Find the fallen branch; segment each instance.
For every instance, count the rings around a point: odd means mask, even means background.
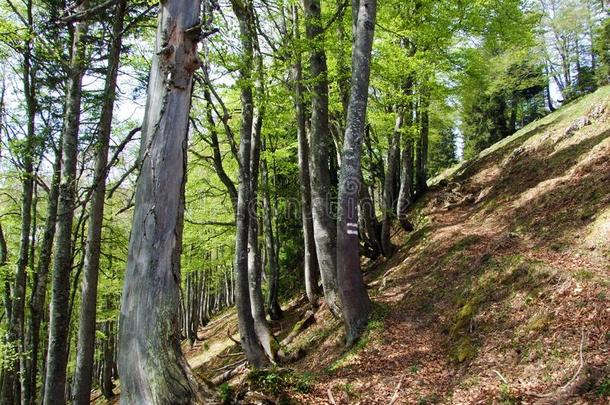
[[[403,375],[400,380],[394,393],[389,403],[389,405],[392,405],[397,401],[402,384],[405,376]]]
[[[315,322],[315,317],[313,311],[307,310],[301,319],[294,326],[292,330],[288,336],[281,341],[281,346],[285,346],[291,343],[300,333],[311,325]]]
[[[500,379],[501,379],[504,384],[508,385],[508,382],[502,374],[496,370],[492,370],[493,372],[497,374]]]
[[[331,404],[336,405],[336,402],[332,394],[332,392],[330,388],[328,388],[327,393],[329,401]]]
[[[229,339],[235,343],[235,344],[240,345],[240,342],[233,338],[229,328],[227,330],[227,335]]]
[[[244,361],[244,363],[213,378],[212,378],[211,382],[215,385],[219,385],[229,380],[235,376],[245,371],[246,369],[246,364]]]
[[[245,359],[241,359],[235,362],[224,366],[216,369],[213,371],[222,371],[228,369],[234,368],[238,366],[246,363],[248,361]]]

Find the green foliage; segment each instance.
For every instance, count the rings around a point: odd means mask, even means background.
[[[313,375],[310,373],[299,374],[290,369],[273,367],[275,368],[252,370],[248,375],[247,379],[253,388],[274,396],[284,396],[291,390],[296,392],[305,393],[309,392],[313,384]]]

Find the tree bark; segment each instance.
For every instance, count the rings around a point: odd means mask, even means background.
[[[126,0],[119,0],[116,5],[112,33],[112,40],[108,60],[108,68],[103,96],[103,103],[99,125],[99,133],[96,148],[96,158],[93,181],[93,190],[89,217],[87,241],[85,253],[85,263],[82,287],[75,374],[73,384],[73,403],[79,405],[88,405],[90,401],[95,345],[97,289],[100,259],[101,241],[105,199],[109,144],[112,125],[113,110],[115,97],[122,41],[123,22],[126,8]]]
[[[370,72],[370,63],[376,15],[376,0],[355,0],[352,4],[357,10],[357,21],[353,21],[356,28],[354,34],[355,39],[352,54],[352,74],[350,98],[339,184],[339,208],[337,230],[337,272],[344,324],[346,329],[346,343],[349,347],[355,342],[366,327],[371,309],[371,303],[368,296],[360,267],[358,228],[358,197],[361,184],[361,166],[360,157],[362,140],[364,136]]]
[[[270,198],[270,186],[267,162],[264,158],[261,163],[261,170],[263,190],[263,223],[265,238],[265,243],[266,255],[269,266],[267,305],[267,312],[272,320],[278,320],[282,318],[282,310],[278,301],[279,275],[279,266],[277,254],[275,247],[272,219],[273,215]],[[263,150],[267,149],[263,145]]]
[[[68,356],[69,303],[70,291],[70,276],[72,264],[72,228],[76,197],[78,138],[80,119],[80,109],[82,90],[82,78],[85,68],[85,39],[88,29],[86,21],[77,22],[74,29],[71,60],[70,64],[66,100],[64,127],[62,138],[63,149],[62,153],[63,159],[58,207],[56,247],[53,270],[49,333],[49,342],[47,354],[45,384],[43,401],[45,405],[56,404],[60,405],[65,403],[66,371]],[[82,11],[88,7],[88,0],[84,0],[77,9]]]
[[[199,27],[200,2],[196,0],[167,0],[160,3],[156,43],[149,81],[146,110],[142,131],[142,149],[140,153],[140,175],[137,182],[135,208],[120,312],[118,366],[121,383],[121,403],[126,404],[188,404],[203,400],[200,389],[193,376],[180,347],[179,303],[180,297],[180,259],[186,173],[186,152],[193,74],[201,65],[196,51],[201,32]]]
[[[303,79],[302,60],[300,48],[296,46],[295,51],[294,80],[294,93],[295,115],[297,127],[299,172],[302,222],[304,249],[304,275],[306,294],[311,307],[317,307],[317,301],[319,293],[318,281],[319,273],[314,234],[314,228],[312,215],[310,175],[309,168],[309,146],[306,132],[305,111],[303,99]],[[300,41],[299,16],[299,9],[297,5],[292,5],[293,19],[293,35],[296,42]]]
[[[26,404],[35,404],[37,395],[37,385],[38,363],[40,344],[40,327],[43,316],[46,297],[48,273],[51,262],[54,238],[56,230],[59,190],[59,186],[61,173],[61,162],[62,150],[60,141],[60,147],[56,154],[53,170],[53,176],[51,185],[48,196],[47,211],[45,222],[45,226],[37,269],[33,283],[29,304],[30,314],[28,321],[27,346],[31,353],[26,364],[25,374],[26,388],[25,392],[29,394],[29,400]]]
[[[265,315],[264,300],[262,292],[262,269],[259,238],[260,233],[258,209],[258,191],[262,128],[265,110],[263,79],[263,65],[257,38],[253,31],[251,40],[255,51],[255,97],[253,113],[253,123],[251,144],[250,171],[250,213],[248,237],[248,275],[250,302],[255,331],[259,341],[269,359],[274,361],[275,355],[272,342],[273,336]]]
[[[251,187],[251,149],[253,122],[253,94],[251,82],[253,57],[253,52],[254,16],[250,0],[232,0],[231,4],[239,22],[243,59],[240,70],[241,88],[241,104],[242,108],[240,132],[239,158],[240,162],[238,198],[236,221],[235,270],[236,288],[235,295],[241,343],[245,354],[250,364],[255,367],[263,367],[269,363],[255,331],[254,319],[252,315],[248,274],[248,246],[249,220],[256,220],[251,218],[249,205],[252,200]]]
[[[396,114],[395,127],[391,139],[389,149],[387,155],[387,167],[385,172],[384,187],[384,200],[381,242],[384,256],[389,257],[393,254],[394,248],[391,242],[391,229],[394,217],[395,195],[395,191],[399,173],[398,173],[400,162],[400,146],[401,132],[403,128],[404,117],[400,107]]]
[[[428,189],[427,182],[428,150],[429,124],[429,116],[428,111],[430,103],[429,94],[426,89],[422,89],[419,119],[420,117],[420,131],[416,151],[417,156],[416,167],[416,177],[415,181],[416,193],[417,199]]]
[[[312,49],[309,60],[311,78],[313,82],[309,165],[311,181],[312,211],[317,258],[322,282],[325,300],[331,312],[338,317],[341,313],[338,293],[336,259],[336,226],[331,209],[331,177],[329,167],[329,149],[330,139],[328,107],[328,86],[326,56],[323,43],[323,32],[320,0],[303,0],[305,15],[306,38],[311,42]]]

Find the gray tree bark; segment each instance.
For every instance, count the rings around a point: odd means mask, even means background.
[[[314,228],[312,215],[309,161],[309,146],[306,132],[305,111],[303,96],[303,76],[301,52],[298,45],[295,49],[294,82],[294,93],[295,115],[297,126],[298,154],[302,221],[304,248],[304,274],[306,294],[311,307],[317,307],[317,303],[319,292],[318,282],[319,278],[319,273],[314,234]],[[299,13],[298,5],[292,5],[293,19],[293,35],[296,42],[300,42]]]
[[[311,184],[312,206],[312,211],[317,258],[322,282],[325,300],[331,312],[336,316],[340,316],[341,312],[338,293],[336,259],[336,226],[331,207],[332,198],[329,165],[329,145],[332,140],[329,129],[328,102],[328,86],[326,56],[323,43],[323,31],[320,0],[303,0],[305,15],[306,38],[310,41],[312,49],[309,58],[311,78],[313,82],[309,164]]]
[[[419,118],[420,120],[420,131],[416,149],[416,176],[415,181],[416,193],[417,199],[428,189],[427,182],[428,154],[429,122],[429,116],[428,111],[430,103],[430,96],[428,90],[422,89]]]
[[[48,349],[47,353],[46,372],[43,404],[48,405],[60,405],[65,403],[66,381],[66,370],[68,358],[68,331],[70,319],[69,310],[70,286],[70,276],[72,265],[72,228],[76,198],[78,138],[80,122],[80,109],[82,90],[82,77],[84,73],[86,48],[85,39],[88,29],[87,23],[83,21],[76,23],[73,34],[72,51],[67,88],[64,127],[62,135],[63,159],[61,174],[59,200],[58,204],[56,246],[53,270]],[[85,10],[88,6],[88,0],[84,0],[76,10]]]
[[[120,313],[118,366],[121,383],[121,404],[190,404],[202,400],[201,389],[194,379],[180,347],[179,303],[180,297],[180,261],[184,198],[186,152],[193,74],[201,65],[197,52],[197,46],[201,33],[199,24],[200,4],[198,0],[167,0],[160,3],[156,43],[149,81],[146,110],[142,131],[142,149],[140,153],[140,174],[136,188],[135,207]],[[205,396],[214,396],[212,392],[205,392]]]
[[[251,187],[251,169],[250,165],[254,107],[253,92],[251,83],[252,75],[253,54],[254,16],[250,0],[232,0],[231,4],[239,22],[243,59],[240,70],[241,88],[241,103],[242,109],[240,133],[239,158],[240,162],[238,198],[236,221],[235,272],[235,298],[238,316],[238,322],[242,347],[250,364],[255,367],[262,367],[268,364],[268,360],[255,331],[254,319],[252,315],[248,271],[248,245],[249,221],[254,219],[250,215],[250,204],[252,200]]]
[[[403,126],[403,115],[401,111],[397,111],[394,131],[391,137],[389,149],[387,155],[387,163],[384,182],[383,216],[382,225],[381,242],[384,256],[389,257],[393,254],[394,248],[391,242],[391,229],[394,218],[394,208],[396,200],[395,190],[399,174],[400,158],[400,145],[401,133]]]
[[[97,289],[100,259],[101,241],[106,188],[109,143],[112,125],[113,112],[122,42],[123,23],[126,7],[126,0],[119,0],[116,5],[112,32],[112,40],[109,53],[107,73],[103,98],[103,102],[99,124],[99,133],[96,148],[96,158],[93,181],[91,203],[89,215],[87,242],[85,250],[85,259],[81,298],[76,359],[76,367],[73,385],[73,403],[79,405],[89,405],[94,361],[96,320]]]
[[[376,16],[376,0],[356,0],[351,4],[358,10],[352,55],[352,73],[350,99],[348,110],[346,131],[344,141],[343,155],[340,173],[339,188],[337,236],[337,272],[344,324],[346,329],[346,343],[349,347],[357,340],[367,324],[371,308],[371,303],[368,296],[360,267],[358,228],[358,197],[361,184],[361,164],[360,160],[362,140],[364,136],[370,72],[370,63]]]
[[[61,173],[61,162],[62,150],[60,141],[60,147],[57,151],[53,169],[53,177],[48,196],[45,224],[37,270],[33,282],[29,304],[30,314],[28,321],[27,346],[31,353],[27,361],[25,370],[26,392],[30,392],[28,405],[36,403],[37,391],[38,360],[40,348],[40,327],[43,316],[46,297],[48,274],[51,262],[53,245],[56,229],[60,179]]]

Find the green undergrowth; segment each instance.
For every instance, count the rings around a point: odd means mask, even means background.
[[[347,350],[330,364],[326,369],[327,374],[332,374],[343,368],[350,364],[353,359],[356,358],[363,349],[372,344],[381,343],[383,332],[385,329],[385,320],[390,311],[389,306],[381,303],[373,302],[373,307],[366,330],[353,346]]]
[[[481,333],[488,332],[494,329],[503,329],[507,326],[511,298],[518,292],[523,292],[526,296],[526,303],[532,306],[537,299],[539,291],[550,276],[549,272],[538,262],[528,260],[519,255],[511,255],[502,257],[490,259],[481,266],[478,271],[470,276],[463,284],[463,289],[456,294],[448,332],[451,349],[451,358],[457,363],[467,362],[476,356],[479,344],[478,339]],[[526,324],[526,330],[531,331],[542,330],[550,320],[546,314],[537,314]],[[477,317],[488,308],[494,304],[493,324],[480,324]]]
[[[279,404],[292,404],[290,397],[290,392],[307,393],[312,389],[314,381],[313,374],[307,372],[301,373],[288,368],[283,368],[273,367],[273,368],[253,370],[248,374],[247,379],[251,389],[255,391],[259,391],[276,398]]]

